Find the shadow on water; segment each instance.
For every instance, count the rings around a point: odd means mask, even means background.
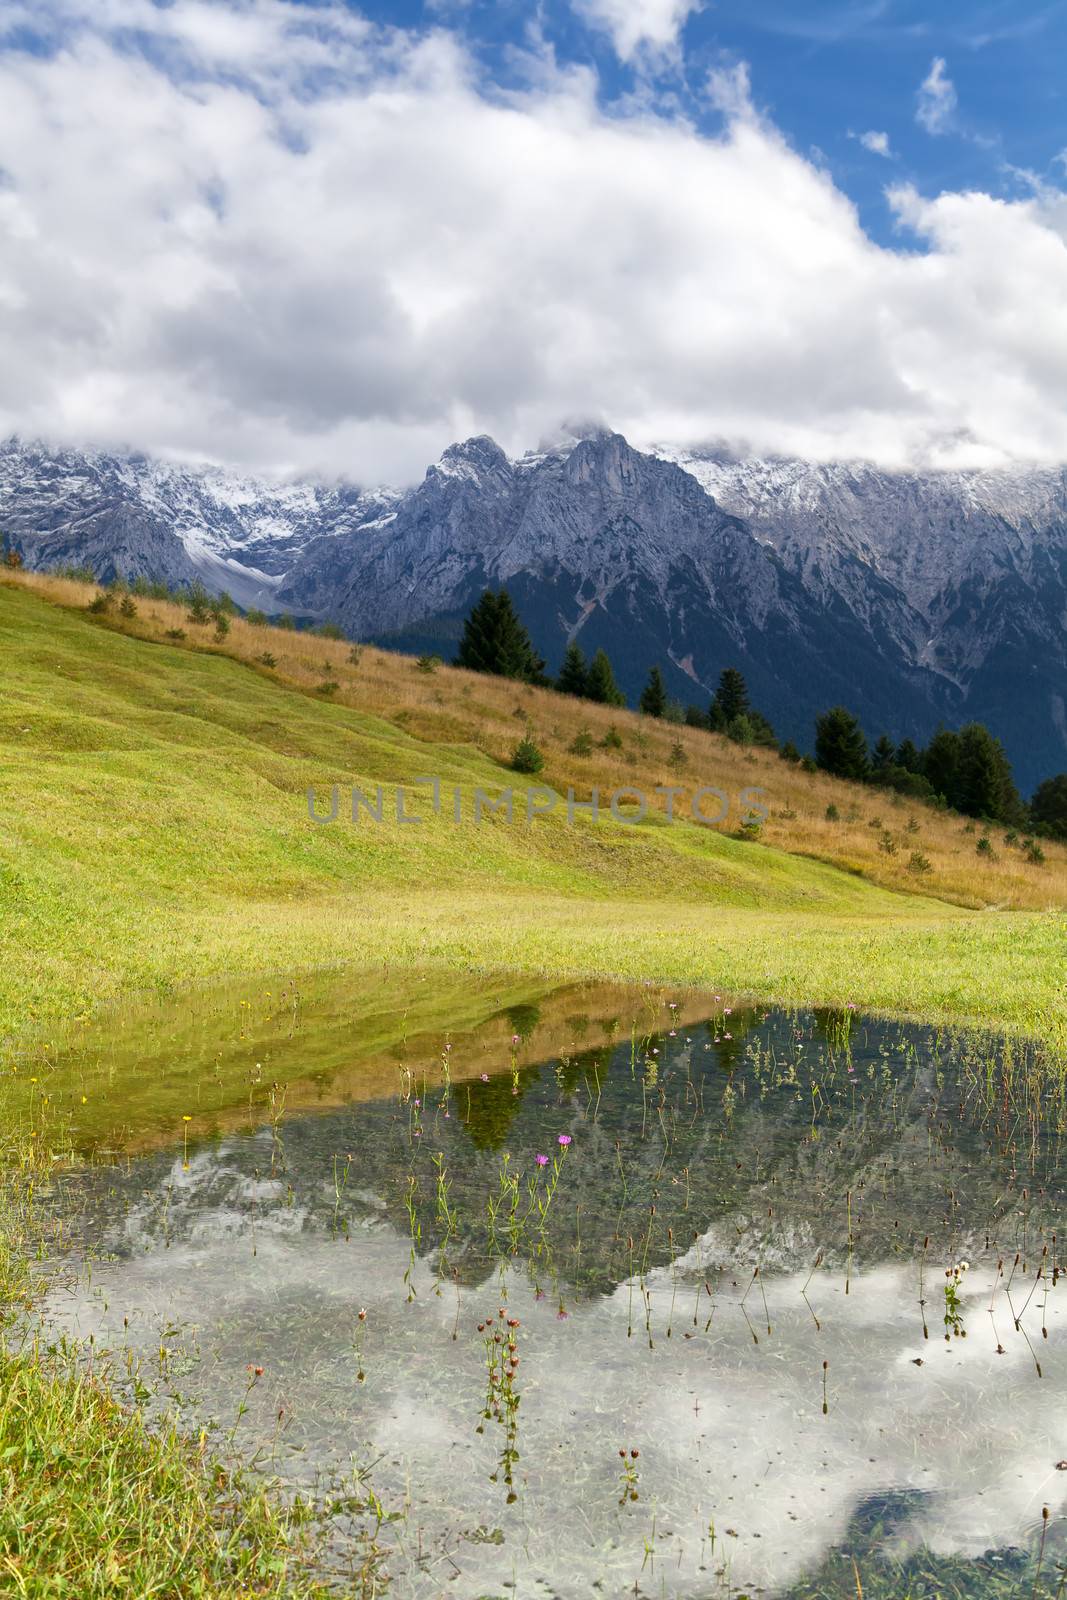
[[[1021,1044],[860,1018],[850,1009],[793,1014],[659,991],[401,978],[378,976],[204,997],[197,1005],[125,1014],[55,1060],[8,1076],[11,1115],[38,1115],[45,1094],[83,1159],[56,1179],[50,1199],[70,1241],[43,1314],[51,1335],[86,1338],[151,1409],[174,1405],[260,1455],[295,1486],[357,1482],[359,1511],[337,1513],[336,1561],[374,1491],[394,1594],[418,1597],[789,1594],[795,1596],[1053,1595],[1063,1588],[1067,1491],[1062,1241],[1067,1189],[1067,1098],[1060,1066]]]

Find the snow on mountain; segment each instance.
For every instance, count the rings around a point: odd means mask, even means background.
[[[620,436],[598,428],[576,428],[514,460],[484,435],[451,446],[409,491],[261,481],[223,471],[11,441],[0,447],[0,527],[33,567],[88,564],[101,578],[138,576],[229,591],[239,604],[340,623],[351,635],[450,654],[466,612],[486,583],[507,584],[550,667],[557,664],[569,639],[610,652],[624,688],[634,697],[655,660],[679,699],[705,702],[723,665],[738,665],[749,679],[755,701],[786,735],[807,747],[814,713],[839,700],[859,711],[871,735],[926,738],[939,721],[985,720],[1006,742],[1024,786],[1067,766],[1067,471],[1047,469],[895,474],[866,464],[739,458],[719,449],[634,451]]]

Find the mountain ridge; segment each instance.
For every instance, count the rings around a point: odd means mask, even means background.
[[[1067,764],[1067,470],[1060,468],[893,474],[874,466],[735,457],[723,450],[636,450],[620,435],[598,427],[513,459],[485,434],[451,445],[413,488],[404,490],[310,483],[274,484],[221,470],[9,441],[0,448],[0,526],[30,566],[87,565],[101,578],[138,576],[229,591],[240,605],[338,623],[353,636],[411,649],[451,650],[465,613],[487,584],[507,584],[549,666],[557,666],[568,640],[607,650],[631,699],[657,659],[678,699],[704,702],[724,664],[739,665],[780,733],[807,745],[813,714],[840,699],[859,712],[869,733],[925,739],[939,721],[985,720],[1005,742],[1025,787]]]

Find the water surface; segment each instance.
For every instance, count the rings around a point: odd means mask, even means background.
[[[86,1164],[58,1184],[53,1203],[69,1218],[71,1254],[45,1308],[51,1329],[86,1337],[156,1405],[180,1403],[190,1423],[210,1419],[294,1486],[349,1483],[365,1507],[371,1487],[390,1519],[377,1533],[397,1596],[798,1594],[1056,1592],[1067,1503],[1067,1370],[1060,1248],[1067,1170],[1063,1079],[1026,1047],[832,1013],[785,1014],[730,1006],[726,998],[588,989],[408,996],[327,986],[308,996],[279,989],[94,1038],[52,1070]],[[336,1518],[334,1553],[342,1571],[347,1539],[369,1516],[351,1509]]]

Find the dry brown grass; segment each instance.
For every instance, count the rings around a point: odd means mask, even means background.
[[[142,639],[231,656],[295,689],[318,696],[332,679],[337,685],[329,699],[396,724],[415,737],[435,743],[470,744],[495,760],[506,760],[528,726],[546,759],[542,779],[564,794],[569,787],[583,800],[597,787],[604,801],[614,790],[638,786],[661,811],[668,799],[654,793],[657,786],[677,788],[676,812],[688,816],[693,792],[706,785],[725,791],[732,801],[721,830],[735,833],[741,820],[740,791],[760,787],[770,814],[761,837],[770,846],[856,872],[882,886],[979,908],[1046,910],[1067,906],[1067,849],[1044,841],[1045,864],[1029,863],[1020,848],[1006,844],[1004,828],[987,828],[913,800],[801,769],[764,750],[743,750],[720,736],[444,665],[427,674],[414,658],[361,646],[358,664],[350,663],[350,644],[234,619],[225,640],[214,642],[214,626],[190,624],[184,605],[138,598],[138,616],[126,620],[113,610],[100,621]],[[98,590],[82,582],[20,571],[3,577],[61,606],[84,610]],[[588,757],[571,753],[570,746],[583,730],[591,734],[595,747]],[[993,857],[979,855],[976,843],[985,831],[992,837]],[[613,727],[624,742],[621,750],[605,747],[601,742]],[[839,821],[826,819],[831,804],[839,809]],[[265,653],[275,658],[273,668],[258,661]],[[916,870],[917,855],[928,861],[928,870]],[[167,639],[168,631],[179,629],[185,639]]]

